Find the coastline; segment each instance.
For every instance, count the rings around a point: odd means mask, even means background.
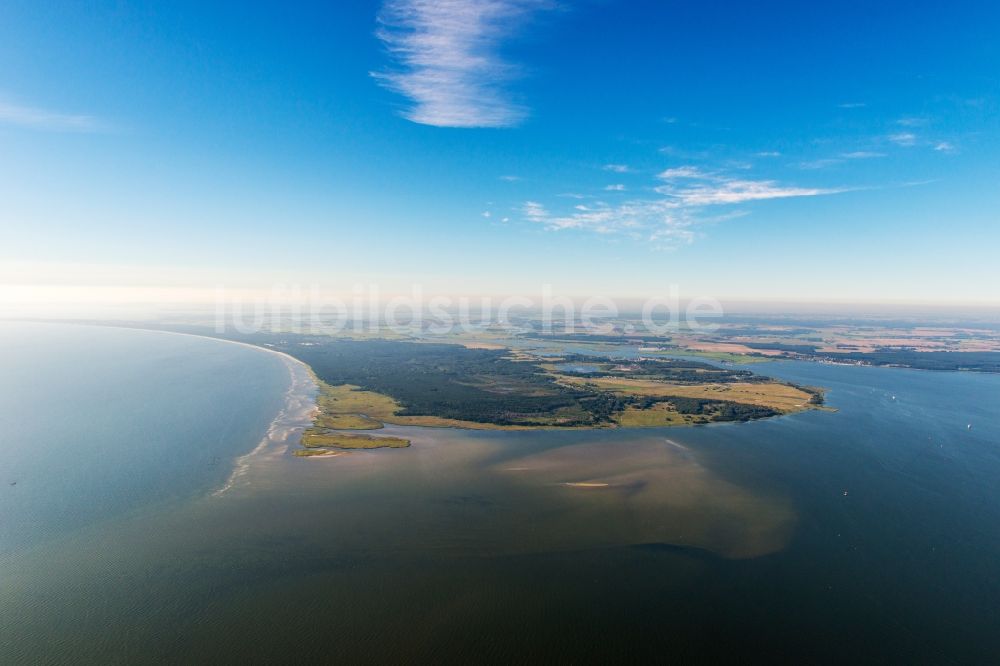
[[[252,345],[244,345],[281,356],[289,373],[290,383],[285,395],[285,404],[268,427],[268,431],[254,449],[236,459],[231,474],[225,483],[211,495],[218,496],[223,494],[234,486],[248,471],[254,460],[265,454],[278,456],[286,453],[290,445],[295,444],[305,429],[311,426],[317,410],[316,397],[318,390],[310,367],[287,354]]]
[[[295,438],[301,436],[302,432],[312,424],[317,411],[316,399],[319,389],[315,376],[310,366],[286,353],[258,345],[206,335],[158,329],[123,326],[110,326],[116,328],[162,334],[192,337],[245,347],[256,351],[278,355],[289,372],[289,386],[285,393],[283,406],[271,422],[265,434],[255,448],[235,459],[231,473],[221,487],[210,493],[212,497],[224,494],[246,475],[253,461],[263,455],[282,455],[286,453],[290,445],[297,443]]]

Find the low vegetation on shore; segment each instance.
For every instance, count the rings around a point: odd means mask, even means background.
[[[630,360],[569,354],[559,357],[539,357],[523,350],[469,348],[465,346],[415,342],[325,340],[321,345],[314,340],[298,345],[286,340],[283,349],[312,366],[320,389],[314,426],[302,438],[306,449],[402,447],[409,443],[392,437],[343,433],[347,431],[375,431],[387,424],[484,429],[639,427],[686,425],[765,418],[818,407],[823,393],[766,378],[745,369],[727,368],[700,361],[653,357]]]
[[[347,449],[407,448],[410,444],[410,440],[397,437],[338,433],[325,431],[312,427],[303,434],[301,444],[308,449],[328,448]]]

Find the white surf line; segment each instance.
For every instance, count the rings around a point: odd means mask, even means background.
[[[285,404],[272,421],[266,434],[252,451],[236,458],[233,470],[225,483],[211,495],[216,496],[223,494],[247,473],[253,460],[274,446],[274,453],[281,455],[286,452],[294,436],[299,435],[311,425],[318,408],[315,397],[318,393],[318,387],[312,368],[303,362],[286,353],[258,345],[199,334],[124,326],[102,325],[107,327],[197,338],[246,347],[256,351],[274,354],[282,358],[291,377],[291,382],[285,394]]]
[[[234,486],[241,477],[245,476],[254,460],[269,450],[277,455],[284,454],[295,436],[301,435],[302,431],[310,425],[317,409],[314,396],[318,390],[310,367],[287,354],[251,345],[246,345],[282,356],[290,375],[291,381],[285,395],[285,405],[271,423],[266,434],[252,451],[237,458],[232,472],[224,485],[213,493],[213,496],[221,495]]]

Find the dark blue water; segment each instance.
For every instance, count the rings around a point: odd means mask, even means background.
[[[779,362],[752,366],[754,371],[829,389],[827,402],[836,412],[815,411],[764,421],[690,428],[602,431],[482,432],[389,427],[414,439],[411,449],[363,452],[329,460],[305,460],[286,455],[263,456],[252,468],[245,483],[220,497],[208,496],[92,526],[7,561],[0,596],[0,662],[165,663],[275,661],[364,663],[541,661],[555,663],[678,661],[817,663],[997,663],[1000,643],[1000,376]]]

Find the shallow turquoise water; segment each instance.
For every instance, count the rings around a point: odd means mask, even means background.
[[[298,459],[277,450],[256,458],[244,481],[220,497],[191,488],[188,497],[90,524],[6,559],[0,596],[0,663],[164,663],[276,661],[359,663],[544,661],[554,663],[674,661],[833,663],[994,663],[1000,646],[1000,376],[781,362],[752,367],[757,372],[829,388],[828,401],[839,412],[811,412],[759,422],[691,428],[605,431],[481,432],[389,427],[414,439],[411,449],[362,452],[324,461]]]

